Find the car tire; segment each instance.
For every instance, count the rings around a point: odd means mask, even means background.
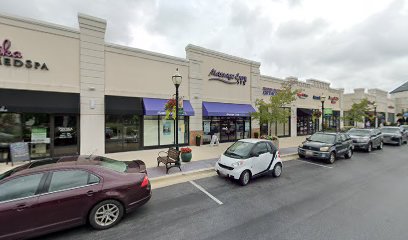
[[[383,143],[382,140],[377,148],[378,150],[382,150],[383,148]]]
[[[306,157],[304,155],[298,154],[299,158],[304,159]]]
[[[117,224],[122,218],[124,214],[124,209],[123,205],[119,202],[115,200],[106,200],[99,203],[93,207],[89,214],[88,220],[90,224],[94,229],[101,230],[107,229]]]
[[[350,159],[352,157],[353,153],[352,149],[350,149],[352,148],[348,149],[347,153],[344,155],[346,159]]]
[[[367,147],[367,150],[366,150],[369,154],[372,150],[372,143],[369,143]]]
[[[276,163],[272,172],[272,176],[276,178],[280,177],[282,172],[282,165],[281,163],[277,163],[277,165]]]
[[[331,152],[330,155],[329,159],[326,161],[330,164],[333,164],[334,163],[336,159],[336,155],[335,152]]]
[[[242,186],[246,186],[249,182],[251,178],[251,174],[249,170],[246,170],[242,172],[239,179],[239,184]]]

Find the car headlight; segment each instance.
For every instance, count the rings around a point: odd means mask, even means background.
[[[329,151],[330,147],[322,147],[321,146],[320,151],[325,152]]]
[[[299,146],[301,149],[303,147],[303,143],[302,142]]]
[[[238,161],[231,164],[232,167],[237,167],[242,165],[246,162],[242,160],[240,161]]]

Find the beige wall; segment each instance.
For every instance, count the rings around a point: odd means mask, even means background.
[[[136,49],[126,48],[119,46],[107,45],[105,55],[105,69],[106,73],[105,86],[105,95],[131,96],[140,97],[165,98],[171,98],[175,92],[175,88],[171,78],[174,74],[178,67],[179,71],[183,78],[183,81],[179,89],[180,95],[189,100],[188,61],[165,55],[145,51]]]
[[[403,109],[406,113],[408,110],[408,91],[404,91],[406,92],[400,92],[392,94],[391,95],[392,98],[395,102],[395,108],[396,106],[395,112],[398,113],[402,112]]]
[[[0,88],[26,89],[48,91],[71,92],[79,92],[79,36],[77,31],[68,28],[64,28],[50,24],[46,25],[41,22],[37,22],[32,20],[18,19],[8,16],[0,15],[0,31],[1,35],[0,40],[2,45],[4,39],[9,39],[11,42],[11,51],[20,51],[23,56],[22,61],[28,60],[37,61],[41,63],[45,63],[50,71],[22,67],[18,68],[13,66],[0,66]]]

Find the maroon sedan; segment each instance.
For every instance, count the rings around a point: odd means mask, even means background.
[[[127,162],[122,162],[99,156],[79,156],[37,161],[15,168],[0,175],[0,239],[19,239],[32,237],[88,223],[95,229],[106,229],[113,226],[120,221],[124,214],[133,210],[147,202],[151,196],[151,190],[144,162],[139,160]]]

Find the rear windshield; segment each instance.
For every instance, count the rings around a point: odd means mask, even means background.
[[[108,158],[104,157],[99,157],[100,165],[108,169],[119,172],[125,172],[127,169],[127,164],[123,162]]]
[[[333,144],[335,141],[335,135],[327,134],[316,133],[311,136],[310,135],[309,141],[312,141],[326,143]]]
[[[362,136],[369,136],[370,134],[370,130],[358,129],[353,129],[348,132],[349,135]]]

